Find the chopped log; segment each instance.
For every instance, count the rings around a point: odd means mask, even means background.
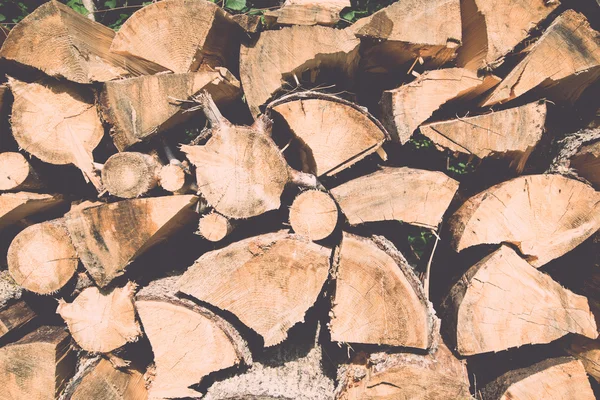
[[[595,396],[588,380],[584,369],[580,361],[567,357],[561,357],[542,361],[526,368],[510,371],[484,387],[482,391],[482,399],[487,400],[524,399],[550,398],[560,400],[594,400]]]
[[[414,81],[393,90],[385,91],[382,96],[381,103],[383,114],[382,122],[394,140],[403,144],[407,142],[419,125],[426,121],[439,107],[452,100],[463,100],[478,96],[496,85],[500,81],[495,76],[488,76],[481,78],[474,72],[466,69],[456,68],[449,68],[425,72]]]
[[[432,347],[434,334],[439,328],[439,323],[420,282],[406,260],[391,243],[382,238],[375,238],[375,241],[350,234],[344,233],[340,252],[336,278],[336,285],[330,325],[331,340],[339,342],[386,345],[428,349]]]
[[[13,135],[20,147],[44,162],[57,165],[72,164],[82,170],[85,178],[93,183],[97,189],[101,186],[100,180],[95,171],[92,152],[103,137],[104,129],[94,103],[93,93],[89,89],[85,89],[72,83],[47,80],[28,84],[9,77],[9,85],[14,96],[11,120]]]
[[[30,291],[40,294],[51,294],[56,292],[60,289],[73,277],[78,265],[78,257],[65,225],[64,219],[61,218],[32,225],[20,232],[12,242],[8,250],[8,262],[9,272],[17,284]]]
[[[232,68],[236,63],[241,31],[226,12],[212,2],[201,0],[168,0],[161,2],[153,3],[138,10],[125,22],[116,35],[110,48],[111,52],[133,58],[146,60],[176,73],[194,72],[201,68],[226,66]]]
[[[222,215],[216,212],[212,212],[201,217],[198,226],[198,234],[208,240],[213,242],[217,242],[222,240],[233,231],[234,227],[231,221]]]
[[[491,156],[508,158],[511,162],[511,167],[515,169],[518,173],[522,172],[529,157],[542,137],[546,116],[546,105],[540,101],[521,106],[477,116],[427,124],[420,127],[420,132],[433,141],[436,147],[450,150],[454,152],[472,155],[482,159]]]
[[[262,25],[261,15],[236,14],[232,16],[232,20],[240,26],[245,32],[250,33],[258,33]]]
[[[549,174],[518,177],[494,186],[468,199],[449,220],[450,230],[452,234],[452,245],[457,252],[479,244],[513,243],[532,266],[539,267],[571,250],[584,241],[600,228],[600,193],[584,183],[558,175]]]
[[[458,51],[457,64],[462,67],[475,70],[493,68],[503,63],[504,57],[518,44],[523,41],[532,30],[561,4],[558,0],[548,1],[544,0],[524,1],[516,2],[508,0],[462,0],[461,5],[461,14],[463,27],[462,46]]]
[[[206,253],[195,262],[178,281],[178,287],[181,292],[225,310],[234,314],[240,321],[263,337],[265,346],[269,347],[281,343],[287,336],[287,332],[295,323],[302,322],[306,312],[315,302],[327,278],[329,267],[330,250],[284,231],[262,235],[236,242],[222,249]]]
[[[10,274],[8,270],[2,270],[0,273],[0,308],[4,308],[5,306],[21,299],[23,290],[21,286],[16,283]]]
[[[289,217],[290,225],[296,234],[307,237],[312,241],[316,241],[324,239],[331,235],[337,226],[338,216],[338,211],[336,203],[327,193],[316,190],[309,190],[303,192],[296,197],[291,205]]]
[[[574,101],[580,96],[582,92],[600,76],[600,34],[591,28],[585,16],[572,10],[567,10],[558,17],[554,21],[537,41],[531,47],[527,55],[502,81],[483,102],[482,106],[488,106],[509,101],[526,93],[535,88],[539,88],[554,100]]]
[[[52,0],[39,7],[11,29],[0,51],[1,58],[40,70],[53,77],[59,78],[63,77],[74,82],[82,83],[103,82],[131,74],[138,75],[155,73],[161,69],[148,63],[132,58],[125,58],[109,51],[115,33],[112,29],[86,18],[69,7],[57,1]]]
[[[96,352],[107,353],[119,348],[130,342],[135,341],[142,333],[136,320],[133,299],[136,284],[130,282],[121,288],[116,288],[109,293],[101,293],[97,287],[90,287],[82,291],[72,303],[60,301],[56,311],[64,319],[75,342],[83,349],[90,352]]]
[[[590,182],[596,189],[600,188],[600,127],[588,129],[583,129],[574,133],[567,135],[557,143],[558,151],[548,171],[551,173],[559,173],[566,176]]]
[[[149,399],[191,397],[199,397],[199,393],[188,387],[199,382],[208,374],[243,363],[248,365],[252,364],[252,358],[245,342],[230,324],[204,307],[199,306],[189,300],[174,297],[175,278],[166,278],[153,282],[138,293],[135,304],[145,332],[150,342],[154,355],[155,370],[153,379],[149,387]],[[169,321],[169,329],[165,329],[165,321]]]
[[[565,349],[568,353],[581,361],[587,373],[598,382],[600,383],[600,339],[593,340],[577,335],[572,335],[567,338]]]
[[[352,7],[349,0],[324,0],[319,1],[315,0],[286,0],[281,8],[271,11],[266,11],[264,14],[265,19],[274,21],[270,25],[274,24],[281,25],[314,25],[333,26],[340,21],[340,12],[347,7]]]
[[[334,175],[380,149],[388,135],[382,125],[364,108],[335,96],[309,91],[303,93],[287,95],[275,101],[268,105],[268,110],[283,119],[296,139],[300,142],[302,147],[300,156],[303,161],[303,171],[313,173],[317,176]]]
[[[469,381],[465,362],[457,359],[444,344],[440,343],[436,351],[430,354],[422,355],[406,353],[387,354],[383,353],[372,354],[369,358],[368,365],[343,365],[338,371],[338,378],[337,399],[341,400],[386,399],[412,399],[416,400],[439,399],[468,400],[472,399],[469,389]]]
[[[17,193],[8,193],[0,194],[0,230],[8,226],[17,222],[22,219],[32,215],[44,212],[61,205],[65,203],[64,197],[60,195],[40,194],[23,192]]]
[[[461,17],[460,0],[405,0],[390,5],[376,12],[367,19],[356,32],[356,36],[362,39],[366,39],[375,44],[367,47],[364,52],[361,63],[366,71],[373,72],[392,72],[394,69],[418,59],[422,59],[427,69],[436,69],[456,57],[456,51],[461,43]]]
[[[380,170],[369,175],[357,178],[332,189],[331,193],[339,205],[342,212],[346,217],[350,225],[354,226],[367,222],[391,220],[396,220],[410,224],[429,228],[436,229],[441,222],[444,214],[458,189],[459,183],[441,172],[404,168],[385,167]]]
[[[76,363],[76,356],[71,347],[69,335],[65,332],[63,327],[55,326],[42,326],[18,341],[0,348],[0,380],[3,384],[3,397],[11,399],[53,400],[59,396],[70,378],[74,374]]]
[[[7,152],[3,153],[0,153],[0,191],[10,191],[33,190],[44,188],[44,184],[40,179],[38,175],[23,155],[17,152]]]
[[[549,343],[569,333],[576,333],[594,339],[598,336],[597,327],[587,299],[564,288],[550,277],[532,267],[508,246],[503,245],[497,250],[477,263],[467,271],[451,290],[445,301],[445,308],[448,312],[448,316],[445,320],[461,355],[471,355],[489,352],[495,352],[528,344]]]
[[[165,190],[178,194],[182,194],[190,190],[194,184],[186,182],[186,172],[181,164],[171,163],[161,167],[159,174],[159,185]]]
[[[29,307],[25,301],[20,300],[6,308],[0,309],[0,338],[1,338],[8,334],[16,332],[34,320],[38,315]]]
[[[166,238],[190,221],[194,213],[191,208],[197,201],[197,197],[192,195],[162,197],[126,200],[105,205],[73,210],[66,215],[66,225],[83,264],[96,283],[103,288],[115,278],[123,274],[127,265],[149,248]]]
[[[242,45],[240,57],[240,75],[247,103],[253,116],[259,115],[261,111],[260,107],[269,101],[282,87],[282,82],[307,70],[325,70],[336,71],[342,76],[350,78],[354,76],[358,63],[358,53],[359,41],[350,29],[341,30],[332,28],[317,26],[293,26],[278,30],[261,32],[257,41],[250,45]]]
[[[157,186],[158,182],[158,176],[161,166],[158,160],[150,155],[136,152],[121,152],[113,155],[107,160],[102,169],[102,182],[104,189],[112,195],[124,198],[133,198],[141,196]]]
[[[187,101],[195,94],[203,89],[211,93],[218,104],[226,104],[239,96],[240,90],[240,85],[236,78],[227,70],[223,68],[192,73],[174,74],[161,74],[121,80],[106,83],[100,95],[99,103],[103,119],[112,125],[111,134],[116,147],[122,151],[140,142],[148,140],[155,135],[170,129],[185,121],[194,114],[190,112],[183,112],[181,103]],[[193,3],[201,3],[205,0],[186,0]]]

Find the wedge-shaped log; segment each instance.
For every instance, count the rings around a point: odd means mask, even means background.
[[[8,226],[17,222],[22,219],[35,214],[50,210],[65,203],[64,197],[60,195],[41,194],[24,192],[8,193],[0,194],[0,230]]]
[[[137,75],[155,73],[161,69],[134,58],[126,58],[109,51],[115,32],[102,24],[92,21],[60,2],[52,0],[42,5],[11,29],[0,51],[0,57],[20,64],[38,69],[53,77],[63,78],[80,83],[103,82],[130,74]]]
[[[482,159],[491,156],[502,157],[511,160],[511,165],[519,174],[523,169],[530,155],[543,136],[546,114],[546,104],[534,102],[526,105],[477,116],[427,124],[420,127],[420,133],[432,140],[437,147],[460,153],[472,155]]]
[[[426,121],[439,107],[452,100],[465,100],[479,95],[496,85],[499,81],[496,77],[492,76],[480,78],[475,72],[460,68],[451,68],[428,71],[421,75],[413,82],[383,93],[381,101],[383,112],[382,122],[390,134],[393,140],[403,144],[407,142],[419,125]]]
[[[389,136],[381,124],[365,109],[335,96],[314,92],[305,92],[285,96],[271,103],[268,108],[274,115],[282,117],[294,136],[302,145],[300,156],[303,162],[303,170],[319,176],[335,174],[377,151]]]
[[[7,334],[16,332],[34,320],[38,316],[28,305],[24,300],[20,300],[5,308],[0,310],[0,339]]]
[[[422,285],[404,258],[391,243],[380,237],[375,241],[344,232],[340,253],[330,328],[332,340],[340,342],[385,345],[428,349],[432,346],[434,333],[439,327],[432,305],[426,298]]]
[[[527,56],[515,67],[483,102],[483,106],[488,106],[509,101],[526,93],[535,88],[540,88],[546,91],[553,89],[551,97],[556,100],[576,100],[584,90],[600,76],[600,34],[591,28],[585,16],[572,10],[567,10],[557,18],[537,41],[531,47]]]
[[[400,168],[386,167],[372,174],[357,178],[332,189],[331,193],[339,205],[342,212],[352,226],[364,223],[389,220],[398,220],[409,224],[433,228],[437,228],[443,217],[458,188],[460,183],[440,172],[414,169],[404,167]]]
[[[278,25],[314,25],[333,26],[339,22],[340,18],[340,12],[347,7],[351,7],[350,0],[327,0],[323,1],[311,0],[286,0],[281,8],[271,11],[267,11],[263,14],[268,22],[272,19]]]
[[[10,399],[52,400],[58,398],[70,378],[74,374],[77,358],[70,344],[70,338],[62,326],[43,326],[25,336],[18,341],[0,348],[0,381],[3,385],[2,391],[5,398]]]
[[[240,84],[234,76],[227,70],[221,67],[215,70],[209,70],[192,73],[170,74],[161,74],[121,80],[106,83],[101,93],[99,101],[103,119],[112,125],[111,135],[117,148],[122,151],[137,143],[144,141],[187,120],[194,113],[182,112],[181,101],[187,101],[192,96],[203,89],[209,92],[219,105],[224,105],[238,97],[240,93]],[[189,2],[202,2],[205,0],[195,0]]]
[[[588,375],[590,376],[600,383],[600,339],[593,340],[577,335],[568,336],[565,342],[565,349],[568,353],[581,361]]]
[[[202,66],[214,67],[221,66],[233,67],[237,59],[241,31],[226,12],[215,4],[204,0],[168,0],[151,4],[137,11],[125,22],[116,35],[110,48],[111,52],[135,58],[146,60],[177,73],[195,72]]]
[[[509,247],[503,246],[471,267],[451,290],[444,303],[448,314],[447,322],[452,335],[456,339],[457,351],[462,355],[471,355],[489,352],[495,352],[528,344],[548,343],[569,333],[576,333],[595,339],[598,335],[596,323],[590,310],[587,298],[575,294],[564,288],[550,277],[532,267]]]
[[[101,174],[103,188],[112,195],[124,198],[135,198],[147,193],[150,190],[157,186],[159,179],[159,173],[162,166],[156,158],[147,154],[135,152],[123,152],[112,155],[103,166]]]
[[[336,204],[329,194],[316,190],[310,190],[300,193],[294,200],[290,208],[289,220],[291,226],[295,233],[309,238],[312,241],[324,239],[331,235],[337,226],[338,218],[338,209]]]
[[[302,321],[306,312],[315,302],[327,278],[329,267],[330,250],[284,231],[249,238],[235,243],[222,249],[206,253],[196,261],[179,280],[178,285],[180,291],[197,299],[233,313],[246,325],[262,336],[266,347],[275,345],[283,341],[287,336],[287,331],[295,324]]]
[[[358,63],[358,51],[359,41],[350,29],[341,30],[332,28],[317,26],[293,26],[279,30],[261,32],[257,41],[249,45],[242,45],[240,59],[240,76],[246,99],[252,114],[255,118],[261,112],[260,107],[271,99],[282,87],[282,81],[290,78],[307,70],[323,70],[336,71],[342,76],[350,78],[354,76]]]
[[[145,332],[150,342],[154,354],[155,372],[149,387],[149,399],[192,397],[199,397],[200,393],[188,387],[198,383],[208,374],[243,363],[250,366],[252,359],[246,343],[230,324],[204,307],[200,307],[191,301],[177,298],[173,295],[175,278],[166,278],[153,282],[138,293],[135,304]],[[168,321],[169,329],[165,329],[165,321]]]
[[[0,191],[9,191],[32,190],[42,189],[44,186],[38,175],[23,155],[17,152],[6,152],[4,153],[0,153]]]
[[[510,371],[484,387],[482,391],[482,400],[531,399],[548,398],[559,400],[594,400],[595,396],[588,380],[584,369],[580,361],[567,357],[561,357],[542,361],[526,368]]]
[[[98,286],[104,287],[115,278],[123,274],[127,265],[146,250],[169,236],[190,221],[195,212],[191,208],[197,201],[197,197],[192,195],[183,195],[151,198],[127,200],[109,204],[73,210],[65,216],[67,227],[81,261]]]
[[[558,175],[549,174],[518,177],[494,186],[468,199],[449,219],[453,248],[458,251],[480,244],[512,243],[517,246],[530,264],[539,267],[571,250],[584,241],[600,228],[600,192],[596,192],[592,187],[581,182]]]

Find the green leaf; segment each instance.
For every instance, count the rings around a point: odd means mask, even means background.
[[[240,11],[244,10],[247,6],[246,4],[246,0],[225,0],[224,7],[234,11]]]
[[[111,9],[116,7],[117,1],[115,0],[106,0],[104,4],[107,8]]]
[[[3,21],[7,20],[6,19],[6,17],[2,14],[0,14],[0,22]]]
[[[356,15],[355,11],[351,10],[343,12],[340,15],[341,18],[347,21],[352,22],[355,20],[356,16]]]
[[[264,14],[264,10],[252,8],[252,9],[249,10],[247,14],[250,15],[262,15]]]

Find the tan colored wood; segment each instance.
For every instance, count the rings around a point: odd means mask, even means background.
[[[153,73],[161,70],[134,58],[125,58],[109,51],[115,33],[112,29],[86,18],[69,7],[57,1],[52,0],[39,7],[11,29],[0,51],[0,57],[20,64],[38,69],[51,76],[59,78],[63,77],[69,80],[80,83],[102,82],[131,74],[138,75]]]
[[[190,221],[194,214],[192,207],[197,201],[197,197],[192,195],[184,195],[126,200],[105,205],[73,210],[65,216],[67,227],[81,261],[98,286],[104,287],[115,278],[123,274],[127,265],[150,247],[163,240]]]
[[[78,265],[78,257],[65,225],[63,218],[32,225],[20,232],[11,243],[8,252],[8,264],[10,273],[16,283],[28,290],[40,294],[51,294],[56,292],[60,289],[73,277]]]
[[[255,33],[259,32],[262,26],[261,19],[262,15],[237,14],[232,16],[232,20],[242,28],[245,32],[250,33]]]
[[[453,179],[440,172],[405,168],[384,167],[380,170],[369,175],[357,178],[331,189],[331,193],[350,224],[354,226],[367,222],[372,222],[388,220],[396,220],[410,224],[436,229],[440,223],[458,188],[459,183]]]
[[[178,287],[181,292],[233,313],[246,325],[263,337],[265,346],[269,347],[282,342],[287,336],[287,331],[295,324],[302,321],[307,310],[314,304],[327,278],[329,267],[330,250],[284,231],[249,238],[232,244],[222,249],[206,253],[196,261],[179,280]]]
[[[594,400],[595,396],[580,361],[567,357],[548,359],[526,368],[510,371],[484,387],[482,391],[483,400],[536,400],[542,398],[550,400]]]
[[[218,213],[212,212],[201,217],[199,221],[198,229],[197,233],[206,239],[213,242],[217,242],[222,240],[234,230],[234,226],[229,219]]]
[[[160,169],[159,176],[159,181],[160,185],[163,189],[171,192],[176,193],[184,192],[187,186],[189,186],[186,182],[186,175],[184,169],[178,164],[171,163],[164,166]]]
[[[182,102],[188,101],[192,96],[201,90],[207,90],[219,105],[226,104],[239,96],[240,90],[240,85],[236,78],[227,70],[223,68],[192,73],[174,74],[161,74],[121,80],[106,83],[101,93],[99,103],[103,118],[112,126],[111,135],[117,148],[122,151],[137,143],[145,141],[158,134],[174,127],[178,124],[185,121],[195,114],[188,112],[182,112]],[[205,0],[193,0],[193,2],[202,2]]]
[[[482,159],[491,156],[500,156],[511,160],[511,165],[518,173],[522,172],[529,157],[541,139],[543,134],[546,116],[546,104],[535,102],[526,105],[472,117],[461,118],[422,125],[419,132],[433,141],[436,147],[475,156]]]
[[[558,100],[576,100],[580,94],[600,76],[600,34],[591,28],[585,16],[572,10],[567,10],[554,20],[541,37],[531,46],[527,55],[502,81],[483,102],[482,106],[488,106],[509,101],[526,93],[535,88],[540,88],[546,90],[554,89],[552,97]]]
[[[333,26],[339,22],[340,18],[340,12],[347,7],[352,7],[349,0],[324,0],[319,1],[315,0],[286,0],[281,8],[271,11],[266,11],[264,15],[266,19],[273,19],[277,25],[314,25]]]
[[[240,56],[240,75],[246,101],[254,118],[261,113],[260,107],[269,101],[282,87],[282,81],[293,78],[294,74],[299,74],[307,70],[322,70],[337,71],[342,76],[352,78],[358,65],[358,51],[359,41],[350,29],[343,30],[318,26],[293,26],[278,30],[261,32],[256,42],[250,45],[242,45]]]
[[[438,321],[434,315],[432,305],[428,301],[421,284],[403,256],[385,239],[380,238],[375,241],[350,234],[344,233],[340,251],[336,279],[336,285],[330,325],[331,340],[340,342],[385,345],[429,349],[433,343],[434,330],[438,329]]]
[[[7,152],[3,153],[0,153],[0,191],[9,191],[32,190],[40,189],[44,187],[44,183],[40,179],[38,175],[23,155],[17,152]]]
[[[88,370],[77,385],[69,400],[89,400],[93,399],[112,400],[146,400],[148,396],[143,374],[134,369],[121,370],[114,368],[108,360],[101,358],[95,365]]]
[[[392,90],[384,91],[381,101],[383,113],[382,122],[394,140],[403,144],[407,142],[419,125],[426,121],[439,107],[452,100],[465,100],[483,93],[497,84],[499,80],[492,76],[480,78],[472,71],[460,68],[450,68],[425,72],[412,82]]]
[[[64,204],[65,202],[64,197],[60,195],[40,194],[24,192],[8,193],[0,194],[0,230],[19,221],[20,220],[29,216],[43,212]]]
[[[195,72],[202,67],[234,66],[239,45],[239,32],[230,16],[214,3],[204,0],[167,0],[148,5],[135,12],[123,25],[117,33],[110,48],[112,52],[130,57],[146,60],[177,73]]]
[[[302,146],[300,157],[303,162],[303,170],[313,173],[317,176],[333,175],[349,167],[369,155],[377,151],[388,137],[387,133],[381,124],[365,109],[335,96],[310,91],[283,97],[268,105],[269,111],[284,119],[292,134]]]
[[[158,185],[158,177],[161,166],[159,162],[153,157],[147,154],[135,152],[121,152],[113,155],[107,160],[102,169],[102,182],[104,189],[114,196],[125,198],[136,198],[146,193]]]
[[[315,241],[324,239],[331,235],[337,226],[338,218],[338,211],[336,203],[327,193],[316,190],[309,190],[301,193],[294,199],[290,209],[289,219],[291,227],[298,235],[307,237],[311,240]]]
[[[89,287],[81,292],[71,304],[60,300],[56,312],[64,319],[73,338],[78,345],[86,351],[106,353],[119,348],[130,342],[135,341],[142,333],[136,320],[133,299],[136,284],[129,282],[123,287],[114,289],[108,293],[101,293],[97,287]]]
[[[449,312],[446,320],[457,342],[457,351],[462,355],[471,355],[489,352],[495,352],[528,344],[549,343],[569,333],[576,333],[595,339],[598,335],[597,327],[587,299],[564,288],[549,276],[533,268],[512,249],[503,245],[497,250],[477,263],[466,272],[450,292],[444,306]]]
[[[28,305],[25,301],[21,300],[5,308],[0,310],[0,338],[10,333],[16,332],[35,319],[37,315]]]
[[[531,265],[539,267],[571,250],[584,241],[600,228],[600,193],[584,183],[558,175],[548,174],[518,177],[494,186],[468,199],[450,218],[449,223],[452,234],[452,244],[456,252],[480,244],[511,243],[518,247]]]
[[[600,382],[600,339],[593,340],[577,335],[572,335],[567,338],[565,349],[568,353],[581,361],[588,375],[595,379],[598,382]]]
[[[0,382],[2,382],[2,397],[8,400],[54,400],[59,396],[70,378],[74,374],[76,363],[76,354],[72,350],[69,335],[65,332],[63,327],[55,326],[43,326],[17,341],[0,348]]]

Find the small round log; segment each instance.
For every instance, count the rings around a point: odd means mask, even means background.
[[[214,212],[200,217],[198,228],[198,233],[206,239],[213,242],[217,242],[222,240],[234,230],[234,226],[229,219],[218,213]]]
[[[4,153],[0,153],[0,190],[4,191],[29,190],[41,189],[44,186],[38,176],[24,156],[17,152],[6,152]]]
[[[159,173],[159,179],[160,185],[164,190],[175,193],[180,192],[184,190],[186,185],[186,181],[185,172],[181,166],[174,164],[169,164],[162,167]]]
[[[327,193],[316,190],[309,190],[303,192],[297,196],[291,206],[289,219],[292,227],[295,232],[300,235],[305,236],[314,241],[324,239],[330,235],[334,230],[337,224],[338,218],[338,211],[336,203]]]
[[[161,165],[151,156],[146,154],[134,152],[123,152],[112,155],[107,161],[102,169],[102,181],[105,189],[112,195],[123,198],[134,198],[142,195],[157,186],[158,180],[158,172]]]

